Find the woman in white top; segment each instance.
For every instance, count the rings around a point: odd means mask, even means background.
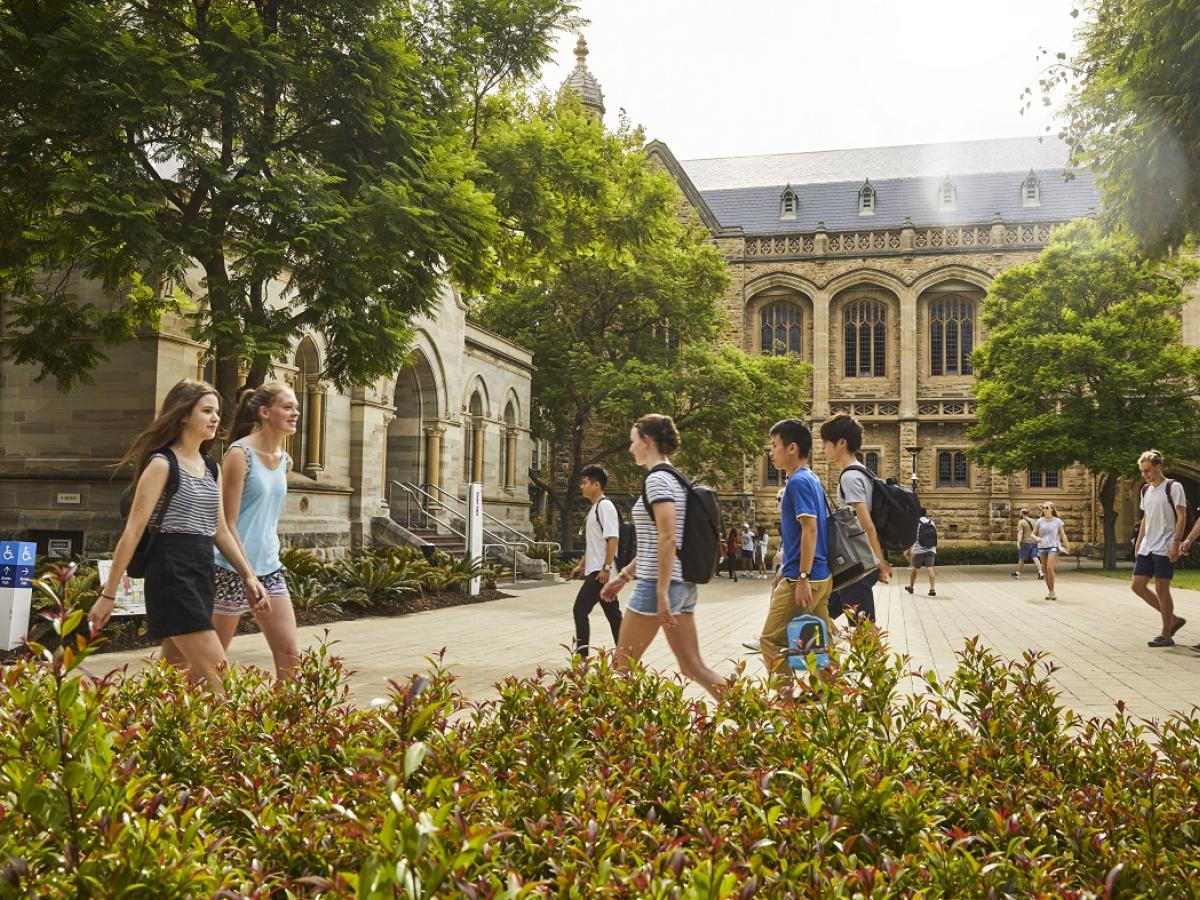
[[[765,579],[767,576],[766,559],[769,547],[769,539],[766,527],[760,526],[757,537],[756,561],[758,572],[760,577]]]
[[[683,675],[700,683],[719,700],[728,684],[705,664],[700,654],[694,616],[697,600],[697,585],[683,580],[681,564],[676,551],[682,540],[688,493],[675,475],[664,467],[648,473],[642,490],[652,508],[648,509],[639,495],[631,513],[637,530],[638,555],[616,577],[609,580],[600,593],[603,600],[613,600],[636,573],[636,585],[621,624],[616,660],[618,668],[626,671],[634,661],[639,660],[662,627]],[[671,417],[651,413],[638,419],[631,430],[629,451],[638,465],[648,470],[670,465],[669,456],[679,449],[679,434]]]
[[[1045,502],[1041,506],[1042,515],[1035,524],[1035,533],[1038,543],[1038,554],[1043,563],[1048,592],[1046,600],[1056,600],[1055,589],[1055,568],[1057,557],[1070,552],[1070,544],[1063,521],[1058,517],[1053,503]]]

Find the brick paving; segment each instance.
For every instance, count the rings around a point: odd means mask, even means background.
[[[1175,590],[1177,613],[1192,621],[1177,636],[1180,645],[1167,650],[1147,648],[1146,641],[1157,632],[1157,614],[1129,591],[1128,583],[1067,567],[1060,574],[1056,602],[1044,601],[1044,584],[1029,575],[1014,582],[1006,566],[939,568],[937,598],[925,597],[923,574],[915,598],[901,591],[908,570],[900,571],[892,584],[875,588],[879,618],[894,651],[910,654],[912,664],[948,675],[967,636],[978,635],[1001,654],[1017,657],[1027,648],[1046,650],[1062,668],[1055,675],[1064,705],[1087,717],[1111,715],[1116,700],[1124,700],[1131,713],[1146,718],[1161,718],[1173,710],[1200,705],[1200,655],[1186,648],[1200,639],[1200,591]],[[389,679],[401,679],[426,667],[425,658],[443,649],[461,690],[471,697],[487,697],[499,679],[562,665],[568,658],[567,644],[572,637],[571,605],[578,585],[561,583],[520,591],[500,601],[391,618],[357,620],[301,629],[302,645],[319,642],[328,628],[337,652],[351,670],[351,700],[361,706],[387,694]],[[760,674],[762,665],[740,645],[755,638],[766,610],[769,582],[742,578],[736,585],[722,578],[702,588],[697,624],[706,661],[722,675],[734,671],[738,660],[748,660],[747,673]],[[269,668],[270,658],[261,635],[237,636],[231,647],[232,660]],[[88,667],[94,672],[144,661],[145,650],[95,657]],[[674,671],[674,658],[661,635],[646,654],[646,665],[668,672]],[[592,614],[592,638],[604,647],[610,632],[598,609]]]

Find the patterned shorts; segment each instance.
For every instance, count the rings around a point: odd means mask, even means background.
[[[213,610],[215,614],[239,616],[249,611],[249,603],[245,595],[243,582],[240,575],[221,566],[216,566],[216,586]],[[289,592],[284,576],[285,570],[282,568],[258,578],[271,598],[289,597]]]

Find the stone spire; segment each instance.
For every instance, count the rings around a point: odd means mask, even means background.
[[[602,117],[605,111],[602,90],[599,83],[586,66],[586,58],[589,52],[584,37],[580,33],[575,49],[577,65],[562,85],[563,90],[570,89],[579,96],[586,110],[598,117]]]

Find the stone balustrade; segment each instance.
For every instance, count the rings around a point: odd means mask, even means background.
[[[744,253],[746,258],[806,258],[861,255],[896,255],[949,250],[989,249],[993,250],[1038,248],[1046,244],[1053,229],[1063,223],[1053,222],[1027,223],[1008,223],[998,220],[989,224],[937,227],[915,227],[907,224],[899,229],[828,232],[821,226],[814,232],[756,236],[746,238]]]

